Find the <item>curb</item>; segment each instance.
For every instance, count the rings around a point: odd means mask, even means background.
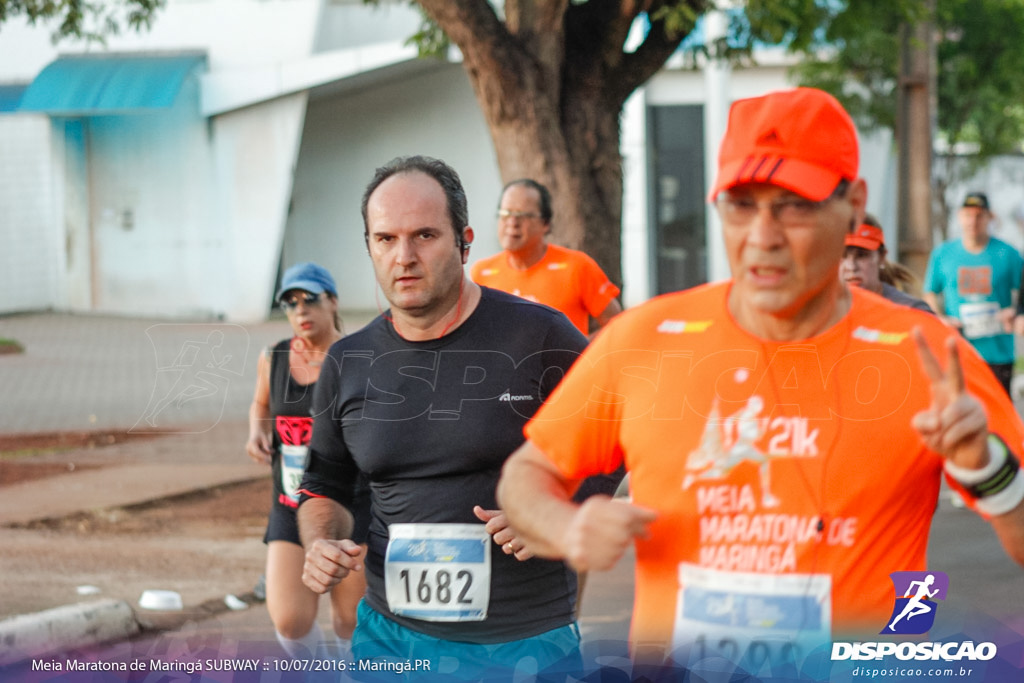
[[[33,658],[52,656],[69,650],[125,640],[144,632],[152,633],[179,629],[189,622],[202,620],[230,611],[223,598],[212,598],[195,606],[176,611],[136,611],[126,601],[110,599],[68,605],[36,613],[16,616],[0,622],[0,667],[21,663]],[[260,604],[264,601],[250,592],[235,596],[249,607]]]
[[[131,607],[124,601],[106,599],[97,601],[64,606],[32,614],[16,616],[0,623],[0,666],[16,663],[30,658],[51,655],[64,650],[89,646],[130,637],[141,630]]]

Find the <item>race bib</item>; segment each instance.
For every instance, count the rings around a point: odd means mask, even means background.
[[[397,615],[429,621],[480,621],[486,618],[488,610],[491,566],[490,537],[483,524],[391,524],[389,528],[389,541],[385,558],[385,589],[389,609]]]
[[[686,652],[690,663],[708,657],[723,658],[755,675],[776,672],[786,667],[797,666],[813,649],[831,640],[831,576],[803,574],[772,575],[714,570],[683,562],[679,568],[679,589],[673,635],[673,651]]]
[[[308,459],[308,447],[303,445],[292,445],[282,444],[280,448],[281,454],[281,483],[284,494],[297,503],[299,498],[298,493]]]
[[[963,325],[963,333],[965,337],[972,339],[997,335],[1006,333],[999,319],[1000,308],[997,302],[962,303],[959,308],[959,317]]]

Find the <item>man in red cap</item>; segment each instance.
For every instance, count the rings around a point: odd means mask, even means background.
[[[911,272],[900,264],[888,261],[883,230],[874,217],[866,215],[863,223],[853,232],[846,236],[843,256],[840,268],[840,279],[848,285],[861,287],[877,294],[895,303],[917,309],[932,312],[927,303],[908,294],[895,286],[897,281],[908,283],[913,282],[914,278]]]
[[[933,315],[896,305],[841,282],[837,274],[847,234],[862,223],[868,189],[858,174],[857,136],[853,122],[835,99],[820,90],[801,88],[738,101],[732,107],[711,196],[721,218],[732,279],[657,298],[617,316],[580,357],[554,394],[525,428],[528,440],[505,465],[497,496],[511,523],[536,556],[564,558],[578,570],[607,570],[634,544],[637,572],[631,642],[634,657],[690,663],[702,653],[771,664],[794,661],[793,643],[821,643],[843,634],[877,633],[893,620],[892,571],[925,571],[927,539],[943,471],[993,527],[1011,557],[1024,564],[1024,480],[1018,464],[1024,428],[1011,403],[975,351]],[[578,506],[569,499],[580,479],[625,464],[631,473],[630,502],[595,496]]]

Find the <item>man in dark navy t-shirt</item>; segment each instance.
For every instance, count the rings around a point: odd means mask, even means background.
[[[303,580],[311,589],[324,593],[351,571],[365,571],[368,587],[351,645],[357,660],[419,662],[421,672],[435,671],[442,658],[458,664],[457,676],[478,677],[533,657],[541,670],[573,667],[578,661],[579,634],[574,619],[576,576],[561,562],[533,558],[497,508],[494,491],[505,459],[523,442],[523,427],[585,347],[587,339],[558,311],[473,283],[463,272],[473,234],[468,224],[466,198],[457,174],[443,162],[423,156],[396,159],[378,170],[362,198],[365,238],[377,280],[391,307],[362,330],[334,344],[324,365],[314,400],[315,422],[299,511],[300,530],[307,553]],[[358,546],[348,538],[356,472],[363,472],[371,484],[372,516],[365,567],[358,562]]]

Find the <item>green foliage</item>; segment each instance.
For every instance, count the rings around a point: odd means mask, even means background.
[[[1024,33],[1024,0],[943,0],[939,2],[938,21],[944,39],[938,44],[938,126],[951,144],[964,142],[977,144],[979,157],[1019,150],[1024,136],[1024,51],[1021,47],[1021,37]]]
[[[1020,36],[1024,35],[1024,0],[936,0],[937,70],[937,131],[949,144],[972,143],[977,149],[976,164],[995,154],[1019,151],[1024,132],[1024,52],[1020,46]],[[806,60],[793,71],[800,83],[826,89],[840,98],[861,127],[895,126],[900,58],[900,26],[925,19],[924,3],[905,0],[852,0],[825,25],[821,45],[831,46],[822,53],[805,52]]]
[[[143,31],[150,28],[156,12],[165,5],[165,0],[100,0],[96,2],[84,2],[80,0],[0,0],[0,25],[13,17],[24,17],[32,26],[38,22],[51,21],[57,24],[51,35],[54,42],[67,38],[79,38],[91,42],[104,43],[107,37],[120,34],[123,30]]]
[[[807,49],[815,43],[819,28],[832,17],[834,3],[817,0],[749,0],[746,4],[744,13],[750,40],[776,45],[784,44],[795,50]]]
[[[417,32],[408,39],[405,44],[417,46],[419,58],[441,58],[445,57],[451,45],[451,41],[447,35],[423,10],[414,0],[410,0],[410,4],[417,8],[421,17],[421,22]]]
[[[650,16],[651,20],[663,22],[666,34],[671,38],[687,35],[692,31],[700,15],[688,3],[682,3],[677,5],[669,4],[664,5],[652,12]]]

